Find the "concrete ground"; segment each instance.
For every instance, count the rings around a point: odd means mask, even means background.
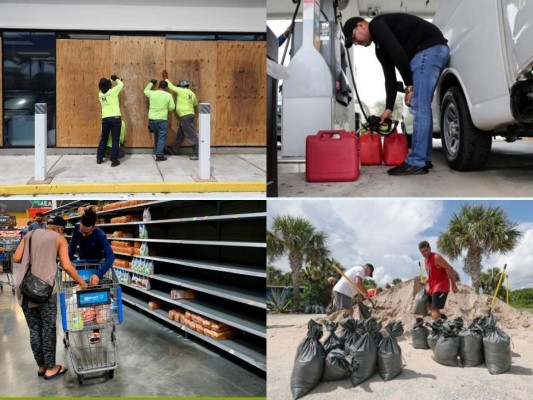
[[[237,362],[229,356],[206,346],[199,341],[194,341],[128,307],[124,306],[124,322],[117,326],[117,368],[113,379],[109,379],[105,373],[86,374],[83,385],[79,385],[69,354],[63,343],[63,333],[58,312],[56,363],[66,365],[70,368],[64,375],[48,381],[37,377],[37,367],[30,346],[29,331],[21,308],[12,294],[9,286],[5,285],[0,294],[0,398],[15,397],[52,398],[71,397],[135,397],[139,398],[158,397],[262,397],[266,396],[266,382],[264,374],[257,372],[247,364]],[[0,274],[0,281],[6,277]]]
[[[396,177],[387,175],[388,166],[362,166],[359,178],[354,182],[324,183],[307,183],[305,177],[305,164],[295,165],[279,165],[278,178],[279,197],[440,197],[533,197],[533,140],[518,141],[514,143],[506,143],[500,139],[494,141],[488,163],[481,171],[459,172],[450,169],[445,160],[440,140],[433,140],[433,167],[427,175]]]
[[[33,155],[17,155],[1,154],[0,159],[0,195],[92,193],[178,193],[189,196],[196,195],[209,196],[218,192],[237,192],[239,196],[264,197],[266,174],[266,154],[231,153],[233,154],[211,154],[211,180],[203,180],[199,178],[199,162],[190,160],[188,155],[168,156],[168,160],[156,163],[152,154],[129,154],[120,159],[121,165],[111,169],[109,160],[97,166],[94,154],[67,154],[47,155],[47,174],[50,179],[49,183],[36,185],[31,182],[35,171]]]

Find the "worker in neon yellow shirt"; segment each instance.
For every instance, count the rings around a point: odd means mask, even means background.
[[[191,143],[193,154],[190,158],[192,160],[198,160],[198,137],[195,131],[194,121],[195,113],[195,109],[198,105],[198,102],[195,93],[189,89],[190,83],[185,79],[183,79],[178,82],[178,86],[174,86],[169,79],[166,79],[169,89],[173,91],[177,94],[176,107],[176,111],[179,118],[179,126],[176,138],[172,146],[166,149],[167,152],[171,154],[177,155],[185,138]]]
[[[168,133],[168,113],[173,111],[175,108],[175,104],[172,95],[167,92],[168,84],[164,81],[159,82],[158,89],[156,90],[151,90],[157,82],[157,79],[152,79],[147,85],[144,90],[144,94],[149,100],[149,131],[154,134],[156,162],[168,160],[164,155],[164,149],[165,143]]]
[[[102,130],[97,152],[97,164],[102,164],[109,136],[111,134],[112,143],[110,156],[111,162],[111,167],[115,167],[119,165],[118,155],[121,124],[122,120],[121,115],[119,99],[119,95],[124,85],[122,81],[116,75],[112,75],[111,79],[101,78],[99,82],[99,100],[102,107]],[[113,87],[112,81],[117,84]]]

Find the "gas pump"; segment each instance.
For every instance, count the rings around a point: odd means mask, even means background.
[[[291,61],[288,66],[288,78],[284,79],[282,93],[282,157],[305,157],[305,141],[306,137],[319,131],[336,129],[353,130],[355,126],[355,111],[351,86],[349,85],[347,58],[343,33],[336,21],[339,16],[339,2],[343,9],[350,1],[324,0],[303,0],[303,21],[294,25],[291,53]]]

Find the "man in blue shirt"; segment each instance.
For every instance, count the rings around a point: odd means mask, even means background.
[[[29,226],[26,233],[33,230],[42,229],[46,229],[47,222],[43,222],[44,214],[38,211],[35,215],[36,221],[29,225]]]
[[[101,268],[96,271],[97,272],[90,277],[89,286],[97,285],[104,275],[111,267],[114,261],[114,254],[105,233],[99,228],[95,226],[96,222],[96,213],[93,207],[87,207],[80,218],[80,222],[76,224],[69,246],[69,259],[74,260],[77,247],[79,246],[78,258],[84,260],[100,260],[104,258]]]

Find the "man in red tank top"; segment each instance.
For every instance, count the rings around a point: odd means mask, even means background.
[[[453,267],[440,255],[431,251],[431,247],[427,241],[423,241],[419,243],[419,249],[425,260],[425,266],[428,277],[425,282],[426,288],[428,295],[428,305],[430,309],[433,320],[437,320],[441,318],[441,314],[440,310],[443,309],[450,289],[450,280],[451,282],[451,287],[454,293],[458,293],[458,288],[456,282],[455,273]]]

